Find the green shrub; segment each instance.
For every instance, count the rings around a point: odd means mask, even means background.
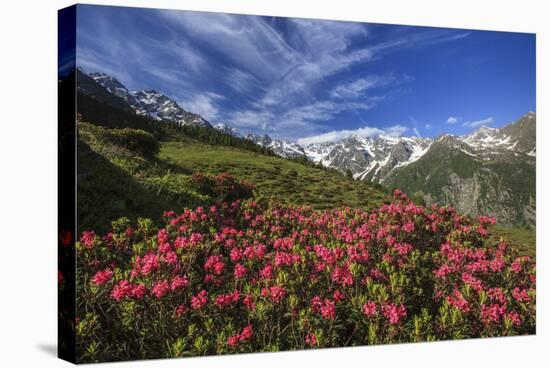
[[[106,138],[113,143],[145,156],[154,156],[160,152],[160,146],[156,138],[152,134],[140,129],[122,128],[124,129],[115,129],[107,130]]]

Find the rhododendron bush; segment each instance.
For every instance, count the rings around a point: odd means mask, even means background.
[[[345,346],[530,334],[535,332],[535,265],[529,258],[513,255],[504,242],[490,239],[492,218],[484,217],[473,219],[460,215],[452,208],[435,206],[427,208],[416,205],[397,190],[392,203],[370,212],[348,208],[326,211],[248,200],[186,210],[182,213],[165,212],[165,225],[157,229],[150,220],[141,219],[134,225],[124,218],[114,222],[108,234],[82,233],[78,245],[78,297],[77,316],[78,352],[81,361],[133,359]]]

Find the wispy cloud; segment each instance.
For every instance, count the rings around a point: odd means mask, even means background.
[[[210,121],[222,120],[250,132],[267,132],[296,139],[299,134],[313,136],[331,129],[331,122],[341,114],[355,115],[350,123],[354,126],[365,124],[361,114],[388,100],[396,85],[414,80],[413,76],[404,74],[367,72],[369,64],[385,57],[386,53],[412,47],[425,47],[438,43],[455,41],[468,36],[468,32],[403,28],[406,32],[392,34],[389,40],[380,41],[372,35],[370,25],[361,23],[285,18],[283,27],[279,18],[233,15],[229,14],[147,9],[142,17],[121,16],[124,10],[108,10],[97,8],[92,11],[105,12],[83,17],[87,25],[79,27],[79,63],[96,71],[101,71],[114,75],[131,89],[155,88],[177,100],[184,109],[201,114]],[[360,78],[350,79],[354,68],[363,71]],[[149,32],[154,23],[155,32]],[[149,24],[143,26],[144,18]]]
[[[451,116],[450,115],[446,121],[447,124],[454,124],[458,123],[461,119],[460,117]]]
[[[431,129],[432,127],[432,125],[428,123],[426,123],[424,127],[426,128],[424,129]]]
[[[297,144],[306,145],[320,143],[333,142],[355,135],[363,137],[368,137],[380,135],[397,136],[403,135],[403,134],[410,129],[401,125],[395,125],[384,129],[368,126],[353,130],[336,130],[321,134],[304,138],[297,139]]]
[[[230,115],[229,119],[232,123],[234,125],[239,128],[243,128],[246,130],[254,131],[254,130],[263,132],[267,133],[273,129],[269,128],[272,127],[272,123],[275,119],[275,115],[268,111],[246,110],[239,110]]]
[[[259,88],[260,84],[258,79],[250,73],[244,71],[238,68],[229,68],[229,66],[226,70],[226,81],[229,87],[240,93],[244,94],[248,92],[254,88]]]
[[[413,129],[414,134],[418,137],[422,137],[422,136],[419,131],[415,126]]]
[[[363,78],[360,78],[348,83],[341,84],[335,87],[330,93],[331,97],[348,98],[357,98],[365,94],[369,90],[379,87],[387,86],[397,81],[397,79],[392,72],[384,75],[370,75]]]
[[[478,127],[484,125],[489,125],[494,122],[494,118],[492,117],[487,117],[489,118],[473,121],[468,121],[463,123],[462,126],[465,127]]]
[[[237,127],[250,129],[255,128],[262,133],[273,133],[276,135],[283,135],[289,138],[293,138],[317,132],[326,128],[325,122],[328,122],[338,115],[345,112],[367,110],[373,109],[381,98],[375,97],[365,99],[362,101],[344,103],[328,100],[321,100],[287,109],[279,113],[275,113],[268,109],[250,109],[237,111],[227,118]]]
[[[205,92],[207,93],[198,94],[194,96],[188,101],[180,101],[178,104],[184,108],[185,110],[194,112],[199,114],[205,118],[210,121],[217,121],[220,116],[219,114],[220,110],[218,106],[217,101],[225,99],[224,97],[218,94],[211,92]]]

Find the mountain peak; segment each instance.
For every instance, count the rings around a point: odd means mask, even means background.
[[[221,122],[220,122],[212,126],[216,129],[227,134],[233,135],[233,136],[237,137],[241,137],[241,136],[237,129],[233,127],[228,124]]]
[[[147,89],[135,91],[130,91],[121,83],[115,78],[104,73],[97,72],[86,74],[111,93],[124,100],[134,109],[137,114],[146,115],[157,120],[175,121],[187,125],[195,125],[208,127],[212,127],[210,123],[200,115],[189,112],[180,107],[176,101],[156,90],[152,89]]]

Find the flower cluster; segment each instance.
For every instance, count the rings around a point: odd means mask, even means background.
[[[306,207],[285,206],[251,200],[228,202],[205,208],[187,209],[181,213],[165,212],[165,226],[156,228],[151,221],[142,219],[133,227],[115,228],[105,237],[84,231],[77,246],[79,267],[78,286],[80,291],[78,311],[82,314],[79,347],[82,352],[94,341],[101,342],[105,356],[118,359],[263,351],[475,337],[529,334],[535,331],[535,265],[529,258],[512,256],[505,242],[492,240],[490,231],[495,219],[488,217],[471,218],[458,214],[452,207],[419,207],[397,190],[393,202],[370,212],[349,208],[321,211]]]

